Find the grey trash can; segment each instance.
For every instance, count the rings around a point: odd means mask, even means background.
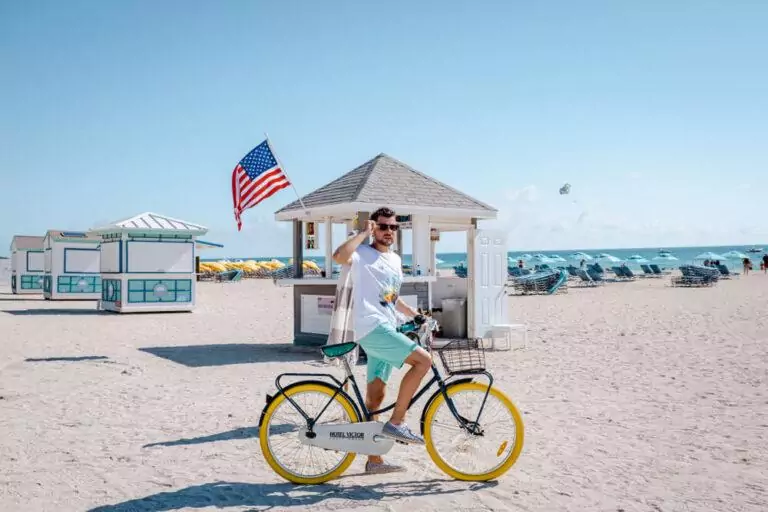
[[[467,298],[447,298],[442,300],[442,325],[444,337],[463,339],[467,337]]]

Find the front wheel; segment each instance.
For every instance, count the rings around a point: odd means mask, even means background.
[[[470,481],[485,481],[495,479],[504,474],[515,463],[521,452],[524,440],[524,429],[521,415],[509,398],[497,388],[491,388],[474,433],[469,432],[461,426],[451,411],[444,395],[440,392],[429,405],[425,413],[424,432],[427,451],[434,462],[443,472],[456,479]],[[468,422],[475,422],[488,389],[487,385],[471,382],[467,382],[449,386],[447,392],[458,414]]]
[[[299,437],[306,430],[307,422],[285,396],[289,395],[308,416],[315,418],[322,413],[316,425],[351,423],[361,421],[355,406],[345,394],[336,392],[336,388],[324,383],[312,382],[295,384],[276,396],[265,410],[259,431],[261,449],[266,461],[274,471],[287,480],[299,484],[318,484],[338,477],[349,467],[355,458],[355,453],[339,452],[302,444]]]

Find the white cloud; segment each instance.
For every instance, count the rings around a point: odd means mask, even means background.
[[[514,203],[533,203],[538,201],[539,197],[539,193],[537,187],[534,185],[529,185],[519,189],[513,189],[506,192],[505,195],[506,199]]]

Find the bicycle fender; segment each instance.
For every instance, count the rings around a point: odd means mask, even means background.
[[[283,388],[283,392],[278,392],[273,395],[267,394],[265,398],[266,403],[262,410],[259,420],[258,427],[260,428],[263,422],[267,410],[274,399],[281,394],[299,385],[310,384],[320,385],[335,391],[336,387],[325,381],[315,380],[304,380],[295,382],[288,385]],[[348,400],[353,406],[357,417],[357,421],[362,421],[362,416],[357,403],[341,388],[338,393]]]
[[[422,411],[420,422],[420,427],[422,436],[424,433],[424,426],[426,417],[426,413],[432,403],[437,397],[441,393],[441,389],[437,389],[430,397],[427,401]],[[461,378],[446,384],[446,388],[449,388],[455,385],[471,382],[473,381],[473,378]]]

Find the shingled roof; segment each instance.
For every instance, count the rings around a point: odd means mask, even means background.
[[[382,153],[326,185],[302,197],[303,201],[307,209],[349,203],[369,203],[377,205],[396,204],[402,206],[415,206],[488,211],[495,213],[496,209],[412,168],[405,164],[387,155]],[[296,200],[280,209],[276,213],[302,210],[301,202]]]

